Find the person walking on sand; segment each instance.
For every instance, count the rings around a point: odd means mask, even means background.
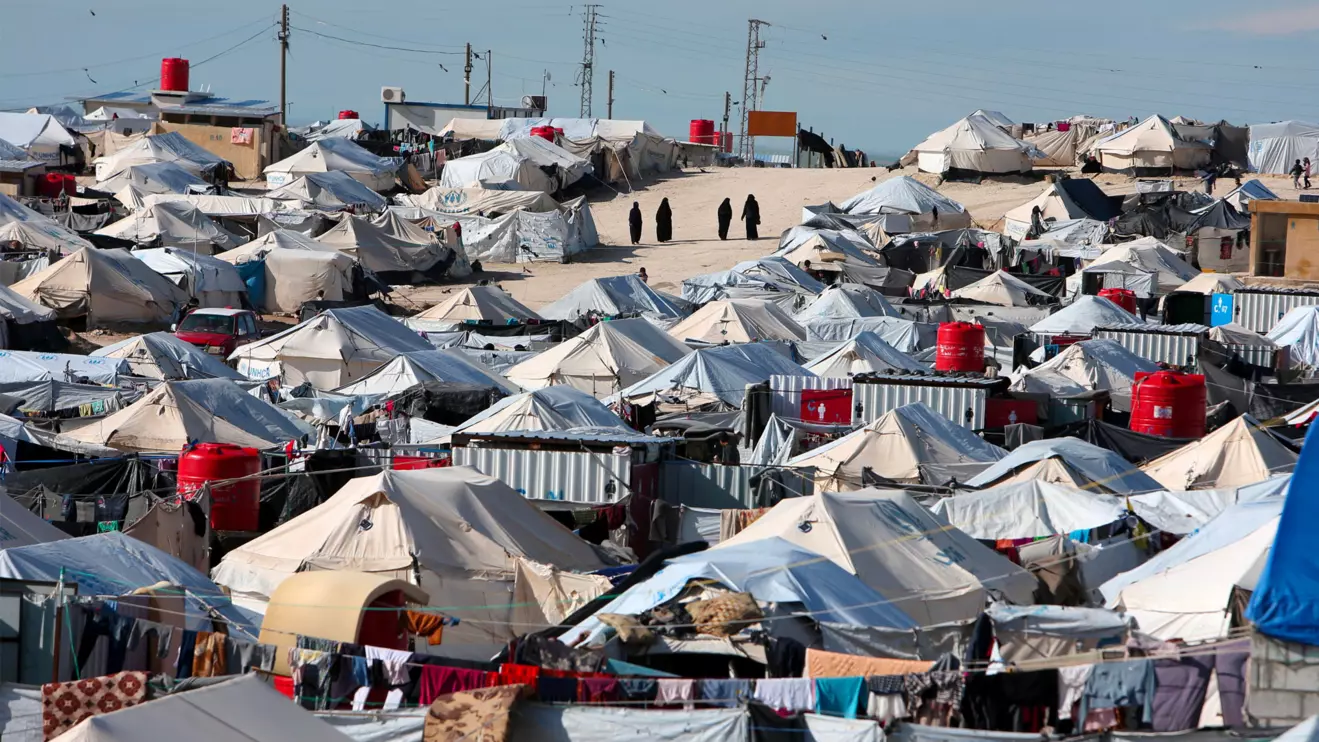
[[[1298,190],[1300,189],[1301,177],[1304,170],[1300,160],[1297,159],[1289,172],[1293,179],[1293,188]]]
[[[1308,190],[1311,186],[1311,178],[1312,164],[1310,158],[1307,157],[1302,160],[1303,170],[1303,179],[1302,188]]]
[[[656,231],[657,241],[661,243],[666,243],[672,240],[672,211],[667,198],[663,198],[661,203],[656,213]]]
[[[733,212],[730,198],[725,198],[719,207],[717,212],[718,224],[718,234],[720,240],[727,240],[728,233],[731,223]]]
[[[642,234],[643,220],[641,211],[639,207],[639,203],[635,201],[628,217],[631,242],[632,245],[639,245]]]
[[[745,203],[741,218],[745,222],[746,240],[753,241],[758,239],[758,226],[760,223],[760,212],[758,203],[753,194],[749,194]]]

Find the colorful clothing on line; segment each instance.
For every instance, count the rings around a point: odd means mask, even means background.
[[[704,704],[728,708],[735,708],[746,702],[751,694],[751,681],[742,679],[705,679],[699,681],[700,699]]]
[[[861,677],[843,678],[815,678],[816,713],[855,719],[862,704],[863,695],[866,691],[865,679]]]
[[[422,668],[419,698],[421,705],[428,705],[441,696],[464,691],[476,690],[494,685],[498,677],[495,673],[431,665]]]
[[[585,703],[606,703],[621,700],[621,687],[617,678],[581,678],[578,682],[578,701]]]

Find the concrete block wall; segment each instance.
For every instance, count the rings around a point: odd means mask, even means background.
[[[1262,726],[1282,727],[1294,725],[1319,713],[1319,647],[1281,641],[1257,633],[1252,636],[1246,712]]]

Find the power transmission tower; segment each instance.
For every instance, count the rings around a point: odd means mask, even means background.
[[[593,68],[599,4],[586,4],[583,11],[584,21],[584,48],[582,66],[580,78],[581,98],[579,114],[580,118],[590,118],[592,114],[593,82]]]
[[[744,165],[752,165],[754,158],[754,139],[748,135],[749,114],[753,110],[758,110],[759,93],[758,86],[759,80],[758,63],[759,51],[765,46],[760,37],[761,26],[769,26],[767,22],[750,18],[748,36],[741,117],[741,124],[739,153]]]

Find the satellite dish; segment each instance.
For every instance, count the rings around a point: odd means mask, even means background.
[[[547,70],[544,74],[544,79],[547,81],[552,81],[552,77],[551,73]]]

